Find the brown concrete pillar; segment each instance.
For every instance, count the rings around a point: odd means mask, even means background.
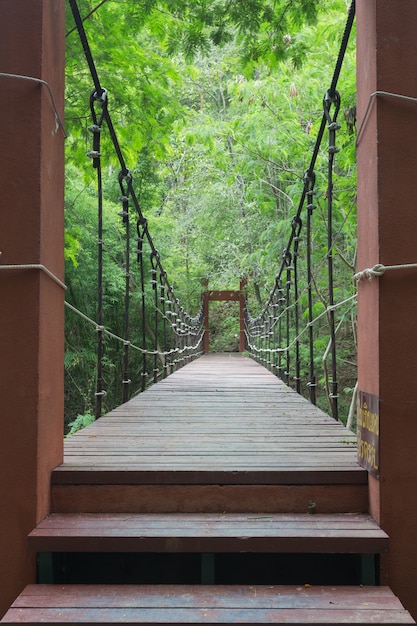
[[[417,263],[417,219],[416,196],[417,156],[417,103],[398,98],[392,95],[371,95],[378,91],[417,98],[417,3],[413,0],[402,0],[400,6],[390,0],[357,0],[358,172],[358,269],[362,270],[380,263],[388,265]],[[417,597],[414,589],[417,576],[417,341],[417,269],[388,271],[382,277],[361,281],[359,288],[359,347],[358,351],[359,389],[379,399],[379,428],[380,478],[370,476],[370,511],[390,536],[389,556],[383,560],[381,569],[382,581],[390,586],[417,619]]]
[[[0,269],[0,406],[1,414],[0,459],[0,613],[1,616],[26,583],[35,581],[35,558],[27,549],[27,533],[48,513],[50,470],[62,460],[63,420],[63,311],[64,290],[43,269]],[[0,102],[0,265],[41,265],[63,281],[63,136],[48,89],[36,81],[0,76],[1,97]],[[45,80],[49,84],[61,117],[63,109],[64,77],[64,0],[1,0],[0,5],[0,72]]]

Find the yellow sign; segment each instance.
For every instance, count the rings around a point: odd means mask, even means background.
[[[358,460],[359,464],[375,476],[379,478],[379,398],[368,393],[359,391],[358,396],[357,438],[358,448]]]

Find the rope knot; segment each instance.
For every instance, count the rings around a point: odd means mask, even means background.
[[[372,268],[368,268],[359,272],[355,274],[354,278],[357,283],[364,278],[371,280],[375,277],[380,277],[386,272],[387,268],[382,264],[375,264]]]

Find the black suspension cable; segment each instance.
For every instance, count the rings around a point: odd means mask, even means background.
[[[84,22],[88,19],[100,8],[109,0],[102,0],[101,2],[92,9],[82,18],[82,22]],[[77,30],[77,26],[75,26],[69,30],[66,34],[65,37],[67,37]]]
[[[101,106],[101,122],[105,120],[121,169],[120,177],[124,182],[121,196],[126,196],[122,213],[129,214],[127,198],[138,214],[137,224],[138,242],[137,258],[140,266],[142,334],[141,340],[143,353],[141,390],[145,390],[147,382],[147,352],[152,352],[154,357],[154,380],[157,370],[159,349],[157,324],[160,317],[164,319],[164,375],[169,370],[169,363],[176,365],[200,354],[201,334],[201,311],[193,318],[184,314],[177,330],[179,305],[161,262],[159,254],[149,233],[147,222],[142,212],[132,181],[131,175],[126,165],[110,115],[108,105],[108,94],[101,84],[93,58],[76,0],[69,0],[71,9],[94,85],[92,96],[93,101]],[[150,248],[154,277],[159,275],[161,287],[161,299],[166,292],[171,301],[171,310],[172,318],[168,319],[164,312],[160,313],[159,286],[156,290],[154,282],[155,298],[153,306],[155,310],[155,350],[147,350],[147,333],[145,271],[144,247],[145,239]],[[129,254],[126,247],[125,314],[124,384],[124,398],[128,397],[129,377],[129,304],[131,287]],[[168,345],[170,340],[175,340],[175,349]],[[129,234],[129,222],[126,214],[126,226]],[[192,344],[186,343],[187,332]],[[165,302],[162,302],[162,311],[165,311]],[[189,325],[185,325],[186,316],[189,321]]]
[[[274,333],[273,331],[274,327],[274,317],[273,313],[274,309],[273,303],[268,314],[267,331],[267,360],[268,368],[272,373],[273,369],[273,359],[271,350],[273,349],[272,340]]]
[[[289,249],[284,251],[284,261],[286,269],[286,339],[286,344],[287,348],[286,353],[286,368],[284,381],[288,384],[290,383],[290,373],[291,356],[289,348],[291,337],[290,333],[291,321],[291,281],[292,261],[292,255]]]
[[[275,331],[278,335],[277,363],[278,375],[285,380],[289,380],[290,349],[292,344],[295,344],[296,382],[299,377],[297,364],[299,347],[297,323],[299,300],[298,287],[295,286],[294,301],[295,328],[295,340],[291,344],[288,328],[283,331],[282,324],[288,322],[291,274],[290,267],[297,274],[298,241],[300,234],[294,226],[290,233],[287,245],[284,251],[276,277],[274,287],[263,309],[256,318],[252,318],[246,305],[246,336],[256,358],[261,359],[263,351],[259,334],[265,335],[265,315],[269,308],[275,312]],[[336,124],[336,116],[329,120],[329,111],[324,109],[319,129],[308,168],[304,178],[304,184],[293,223],[298,224],[307,199],[307,235],[307,248],[306,252],[307,272],[308,323],[309,345],[309,382],[310,400],[316,404],[316,379],[314,361],[313,300],[312,245],[312,218],[315,207],[314,202],[315,168],[326,128],[332,133],[337,129],[331,124]],[[337,419],[338,413],[334,301],[333,254],[334,241],[332,217],[333,197],[333,167],[334,153],[329,147],[329,161],[328,172],[329,180],[327,193],[328,203],[328,232],[327,245],[329,302],[328,315],[331,339],[331,390],[329,393],[332,413]],[[353,25],[355,14],[355,0],[351,4],[330,86],[325,96],[333,104],[338,97],[337,86]],[[286,280],[285,299],[285,310],[281,307],[277,310],[276,303],[280,302],[283,293],[282,288],[283,280]],[[283,335],[287,338],[285,372],[282,365],[283,351],[281,342]],[[334,137],[330,136],[330,145],[334,146]],[[293,251],[293,256],[290,261],[290,256]]]
[[[168,348],[167,322],[166,311],[166,300],[165,295],[166,285],[165,287],[166,273],[161,271],[160,276],[160,296],[162,315],[162,322],[163,344],[164,355],[163,360],[163,377],[166,378],[169,373],[168,362],[166,353]]]
[[[69,0],[75,22],[80,38],[95,88],[98,100],[106,90],[101,85],[86,34],[83,22],[77,4],[76,0]],[[116,152],[123,175],[127,175],[129,171],[127,167],[111,118],[108,111],[107,105],[104,112],[106,122],[113,145]],[[131,193],[132,201],[138,213],[140,219],[144,219],[144,217],[134,190],[132,186]],[[152,250],[157,252],[150,237],[149,242]]]
[[[283,362],[282,343],[283,339],[282,338],[283,334],[282,329],[282,325],[283,315],[282,315],[286,300],[285,300],[283,288],[281,278],[278,282],[278,286],[279,304],[280,304],[279,311],[278,323],[279,327],[279,336],[278,345],[280,349],[278,355],[278,376],[283,380],[283,371],[282,360]]]
[[[103,112],[106,102],[106,94],[104,90],[98,99],[94,91],[90,97],[90,107],[93,124],[88,128],[93,135],[93,149],[86,155],[93,159],[93,166],[97,171],[97,189],[98,203],[97,226],[98,231],[97,250],[97,371],[96,390],[95,394],[96,400],[96,409],[95,416],[97,420],[102,415],[102,401],[106,393],[103,388],[103,281],[103,189],[102,178],[101,155],[100,150],[102,125],[104,117]],[[96,109],[97,104],[102,108],[99,117],[97,116]]]
[[[77,0],[69,0],[75,23],[80,37],[87,62],[94,83],[97,101],[101,99],[103,93],[106,93],[106,101],[107,99],[107,92],[101,85],[86,34],[82,19],[77,4]],[[114,148],[117,155],[122,172],[124,176],[129,172],[116,134],[108,108],[107,103],[103,110],[104,116]],[[131,201],[137,212],[140,221],[144,223],[145,219],[133,185],[131,185],[130,193]],[[145,228],[145,234],[152,253],[158,258],[157,263],[160,271],[164,273],[164,269],[161,263],[157,249],[147,228]],[[169,284],[166,278],[165,278],[168,287]]]
[[[313,299],[312,295],[313,291],[312,256],[312,218],[314,210],[317,208],[314,202],[314,188],[316,178],[314,172],[310,173],[306,172],[305,179],[305,184],[307,191],[307,213],[306,236],[307,289],[308,296],[309,346],[309,378],[308,383],[310,402],[315,405],[316,403],[316,383],[314,357],[315,357],[314,344],[313,313]]]
[[[327,186],[328,222],[327,226],[328,234],[328,249],[327,253],[328,263],[328,287],[329,299],[328,316],[330,332],[331,352],[331,368],[332,374],[331,391],[329,395],[333,418],[338,419],[338,394],[337,373],[336,350],[335,322],[334,303],[334,279],[333,256],[333,179],[334,157],[338,150],[336,146],[336,133],[341,127],[337,122],[337,118],[340,108],[340,94],[335,90],[333,93],[327,92],[324,99],[323,104],[329,132],[328,165],[328,188]],[[333,117],[331,114],[332,107],[334,107]]]
[[[100,159],[97,159],[98,163],[97,167],[98,191],[98,231],[97,256],[98,260],[97,275],[97,367],[96,398],[96,419],[102,416],[102,400],[105,393],[103,386],[103,332],[102,328],[103,322],[103,198],[102,173]]]
[[[300,348],[299,329],[300,325],[299,321],[300,313],[298,279],[298,263],[299,249],[300,235],[302,227],[302,222],[300,218],[294,218],[292,224],[294,245],[293,264],[294,283],[295,319],[295,379],[295,387],[297,392],[301,394],[301,377]]]
[[[104,90],[101,86],[88,41],[81,16],[78,7],[76,0],[69,0],[70,5],[73,15],[76,27],[78,31],[79,35],[94,84],[97,95],[100,98]]]
[[[153,376],[153,380],[155,384],[158,380],[158,343],[159,321],[158,308],[159,310],[158,293],[157,266],[158,259],[155,253],[152,253],[150,258],[151,262],[151,281],[152,289],[154,293],[154,306],[155,310],[154,325],[154,336],[155,334],[154,343],[154,349]]]
[[[331,83],[328,91],[331,95],[336,89],[351,33],[355,16],[355,0],[352,0],[339,51]],[[327,123],[326,115],[323,113],[322,119],[307,172],[308,176],[313,175]],[[304,184],[295,218],[301,217],[307,195],[308,187]],[[281,276],[286,266],[284,257],[283,257],[277,276],[277,281]],[[291,231],[286,249],[291,249],[293,241],[293,232]],[[269,306],[271,302],[271,298],[266,302],[265,309]],[[275,290],[279,289],[276,281]]]
[[[122,210],[119,214],[122,218],[125,229],[125,291],[124,314],[124,344],[123,367],[123,379],[122,383],[123,391],[122,397],[124,403],[129,400],[131,379],[130,380],[129,365],[130,327],[130,294],[131,288],[130,265],[130,247],[131,243],[130,230],[129,199],[131,189],[132,177],[129,171],[125,176],[121,171],[119,177],[119,185],[122,193],[120,200],[122,203]]]
[[[141,320],[141,338],[142,348],[144,351],[142,355],[141,389],[143,392],[146,388],[147,372],[147,356],[145,351],[146,349],[146,305],[145,282],[145,277],[144,258],[143,247],[145,235],[146,222],[142,223],[138,219],[137,226],[137,235],[138,233],[137,242],[137,256],[140,272],[140,282],[141,296],[140,300]]]

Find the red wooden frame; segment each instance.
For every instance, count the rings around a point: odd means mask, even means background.
[[[239,290],[207,290],[203,293],[204,321],[205,328],[204,337],[204,352],[209,353],[209,343],[210,339],[209,326],[209,301],[235,301],[239,302],[239,323],[240,327],[239,334],[239,352],[243,352],[246,348],[244,321],[244,295],[243,290],[247,283],[246,279],[241,279]]]

